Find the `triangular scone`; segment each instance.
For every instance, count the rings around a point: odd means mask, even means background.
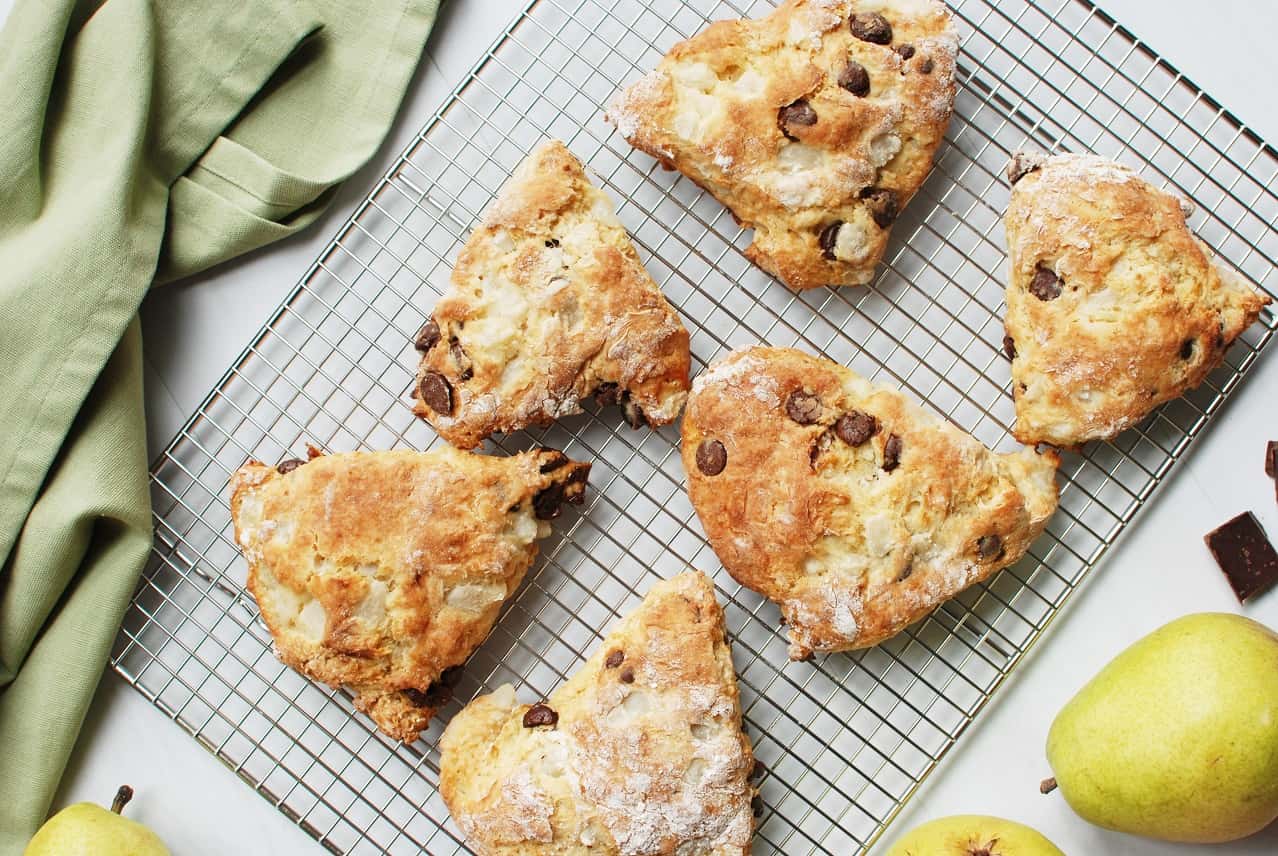
[[[488,634],[504,600],[516,589],[537,553],[536,539],[546,536],[562,502],[580,503],[590,467],[553,450],[539,450],[508,457],[489,457],[444,447],[423,453],[411,451],[358,452],[320,456],[306,463],[294,459],[273,467],[250,461],[232,476],[231,508],[238,542],[248,563],[248,584],[283,661],[311,678],[354,691],[356,707],[369,715],[384,733],[409,743],[417,738],[437,708],[447,701],[459,667]]]
[[[548,141],[533,151],[510,178],[461,251],[453,271],[451,288],[441,297],[415,344],[423,354],[417,377],[415,412],[458,448],[474,448],[494,432],[510,432],[581,412],[579,400],[595,394],[603,403],[620,403],[631,426],[668,424],[676,418],[687,397],[690,357],[688,332],[642,264],[609,199],[590,183],[581,164],[559,141]]]
[[[720,608],[709,579],[694,570],[653,586],[638,609],[622,620],[583,667],[544,702],[532,706],[517,703],[510,685],[474,700],[451,720],[441,740],[440,792],[471,847],[482,856],[653,854],[733,856],[749,853],[753,826],[752,751],[743,730],[737,685]]]
[[[843,366],[793,350],[756,347],[729,354],[695,378],[682,428],[682,453],[691,499],[711,544],[724,566],[738,581],[778,603],[787,625],[791,658],[870,646],[894,635],[944,601],[1021,558],[1057,506],[1056,455],[1025,449],[1009,454],[996,454],[956,427],[926,411],[895,389],[869,382]]]
[[[790,0],[762,19],[718,21],[672,49],[654,70],[617,96],[608,109],[608,118],[631,144],[690,177],[730,209],[741,224],[756,230],[746,255],[794,289],[869,283],[886,247],[890,225],[925,180],[952,113],[957,40],[947,8],[937,0]]]
[[[1017,438],[1026,443],[1047,442],[1064,448],[1113,437],[1145,417],[1153,408],[1197,386],[1222,360],[1227,346],[1251,324],[1268,301],[1225,267],[1216,264],[1209,249],[1192,234],[1185,222],[1187,203],[1142,181],[1132,170],[1098,156],[1070,154],[1046,157],[1018,153],[1007,170],[1013,185],[1005,222],[1009,251],[1005,352],[1011,357]]]

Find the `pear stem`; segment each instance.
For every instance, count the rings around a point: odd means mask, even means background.
[[[117,791],[110,808],[113,813],[121,814],[122,810],[133,797],[133,789],[127,785],[121,785]]]
[[[1054,777],[1050,777],[1043,780],[1040,784],[1040,794],[1048,794],[1057,789],[1058,783]]]

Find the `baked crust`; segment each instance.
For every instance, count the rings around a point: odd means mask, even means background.
[[[1130,169],[1098,156],[1069,154],[1050,157],[1017,154],[1008,173],[1015,179],[1006,216],[1009,259],[1005,348],[1012,357],[1017,438],[1026,443],[1047,442],[1064,448],[1111,438],[1140,421],[1157,406],[1199,385],[1223,359],[1227,346],[1252,323],[1269,300],[1224,266],[1216,264],[1210,250],[1190,232],[1185,220],[1188,203],[1145,182]]]
[[[518,704],[510,685],[474,700],[451,720],[441,740],[440,792],[471,847],[482,856],[528,854],[646,854],[738,856],[749,853],[752,830],[752,751],[742,728],[739,696],[721,611],[708,578],[696,570],[654,585],[640,607],[623,619],[581,669],[540,705]],[[548,721],[550,715],[544,707],[556,715],[555,725],[528,726],[527,722]]]
[[[581,163],[558,141],[547,141],[534,150],[512,175],[459,254],[448,291],[441,297],[417,345],[423,353],[417,377],[415,413],[432,424],[447,441],[461,448],[474,448],[494,432],[511,432],[581,412],[580,399],[597,394],[603,404],[620,403],[631,425],[672,423],[686,400],[690,359],[688,332],[643,266],[608,197],[590,184]]]
[[[1057,506],[1056,455],[1025,449],[1009,454],[993,453],[964,432],[928,412],[895,389],[871,383],[838,364],[789,349],[755,347],[728,354],[695,378],[683,424],[682,453],[691,498],[711,545],[727,570],[740,582],[778,603],[787,626],[791,658],[871,646],[897,633],[947,599],[1021,558]]]
[[[429,452],[393,451],[334,454],[272,467],[250,460],[231,477],[231,509],[237,538],[248,565],[248,586],[274,639],[280,660],[313,679],[352,690],[356,707],[370,716],[383,732],[406,743],[417,739],[436,709],[448,700],[455,671],[488,634],[504,601],[518,586],[537,553],[536,540],[550,533],[547,520],[557,515],[560,502],[581,502],[590,465],[571,461],[560,452],[543,449],[504,458],[477,455],[442,446]]]
[[[937,0],[789,0],[761,20],[722,20],[674,47],[654,70],[618,95],[608,109],[608,118],[632,145],[689,176],[731,210],[741,224],[756,230],[746,256],[794,289],[869,283],[886,248],[891,222],[923,183],[952,114],[957,39],[948,10]],[[875,14],[888,23],[885,45],[852,34],[855,15],[862,35]]]

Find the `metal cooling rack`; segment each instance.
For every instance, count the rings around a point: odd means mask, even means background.
[[[749,241],[724,209],[695,186],[634,151],[602,121],[602,107],[616,90],[653,66],[665,50],[717,18],[765,13],[768,3],[742,0],[538,0],[529,4],[370,194],[153,467],[156,548],[112,655],[117,672],[332,852],[449,854],[466,849],[436,791],[439,725],[408,747],[376,734],[345,694],[312,684],[278,663],[243,581],[226,505],[228,475],[249,456],[271,461],[300,453],[309,441],[331,450],[432,446],[438,438],[409,412],[407,394],[417,360],[410,341],[447,282],[450,262],[477,217],[524,154],[547,135],[564,139],[616,201],[648,267],[692,332],[695,371],[733,346],[758,342],[801,347],[897,384],[991,446],[1011,448],[1009,370],[1001,355],[1004,243],[1000,217],[1009,194],[1000,172],[1009,152],[1023,145],[1109,154],[1196,201],[1193,228],[1249,280],[1275,292],[1278,154],[1100,10],[1081,0],[951,0],[963,34],[957,110],[933,174],[896,225],[886,264],[872,286],[794,294],[751,267],[739,252]],[[472,659],[449,716],[474,695],[509,680],[526,701],[547,695],[580,664],[614,618],[634,607],[652,582],[692,564],[713,573],[727,610],[749,734],[767,770],[755,852],[863,853],[874,842],[1222,404],[1275,332],[1269,313],[1235,345],[1206,385],[1117,439],[1065,457],[1060,510],[1027,558],[876,649],[789,664],[774,607],[729,579],[708,547],[685,493],[674,429],[630,431],[615,410],[594,412],[497,443],[501,453],[547,444],[594,463],[588,505],[565,515],[490,638]]]

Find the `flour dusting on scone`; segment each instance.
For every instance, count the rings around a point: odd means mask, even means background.
[[[476,699],[451,720],[441,740],[440,792],[471,847],[482,856],[525,854],[740,856],[749,853],[753,828],[750,743],[742,730],[740,701],[721,610],[708,577],[696,570],[654,585],[640,606],[620,622],[585,665],[543,703],[519,704],[510,685]]]
[[[731,353],[695,377],[682,430],[682,453],[691,499],[712,546],[726,569],[742,584],[777,602],[786,621],[792,658],[871,646],[897,633],[947,599],[1018,560],[1044,528],[1057,503],[1055,452],[996,454],[953,425],[928,412],[895,389],[870,382],[838,364],[789,349],[755,347]]]
[[[926,178],[953,111],[957,38],[948,9],[938,0],[789,0],[763,19],[717,21],[692,38],[676,45],[654,70],[618,95],[608,109],[608,118],[631,144],[692,178],[731,210],[740,223],[755,230],[747,256],[793,288],[869,283],[886,247],[891,224]]]
[[[1065,448],[1111,438],[1140,421],[1157,406],[1199,385],[1222,360],[1229,344],[1254,322],[1269,299],[1213,258],[1213,254],[1185,225],[1188,202],[1148,184],[1127,167],[1093,155],[1064,154],[1050,157],[1018,152],[1007,169],[1013,186],[1006,217],[1009,254],[1005,351],[1011,359],[1016,415],[1015,435],[1025,443],[1046,442]]]
[[[511,432],[581,412],[580,401],[594,394],[603,404],[620,404],[631,426],[668,424],[676,418],[686,400],[690,359],[688,332],[642,264],[609,199],[589,182],[581,163],[558,141],[548,141],[533,151],[510,178],[459,254],[448,289],[415,341],[421,356],[413,410],[458,448],[474,448],[494,432]]]
[[[560,452],[543,449],[503,458],[478,455],[444,446],[428,452],[392,451],[322,455],[306,463],[293,459],[274,467],[250,461],[233,474],[231,507],[237,539],[248,565],[248,586],[275,641],[280,660],[316,680],[352,690],[357,708],[369,715],[383,732],[406,743],[417,739],[436,709],[448,701],[461,665],[488,634],[504,601],[520,584],[562,503],[581,503],[590,464],[571,461]]]

